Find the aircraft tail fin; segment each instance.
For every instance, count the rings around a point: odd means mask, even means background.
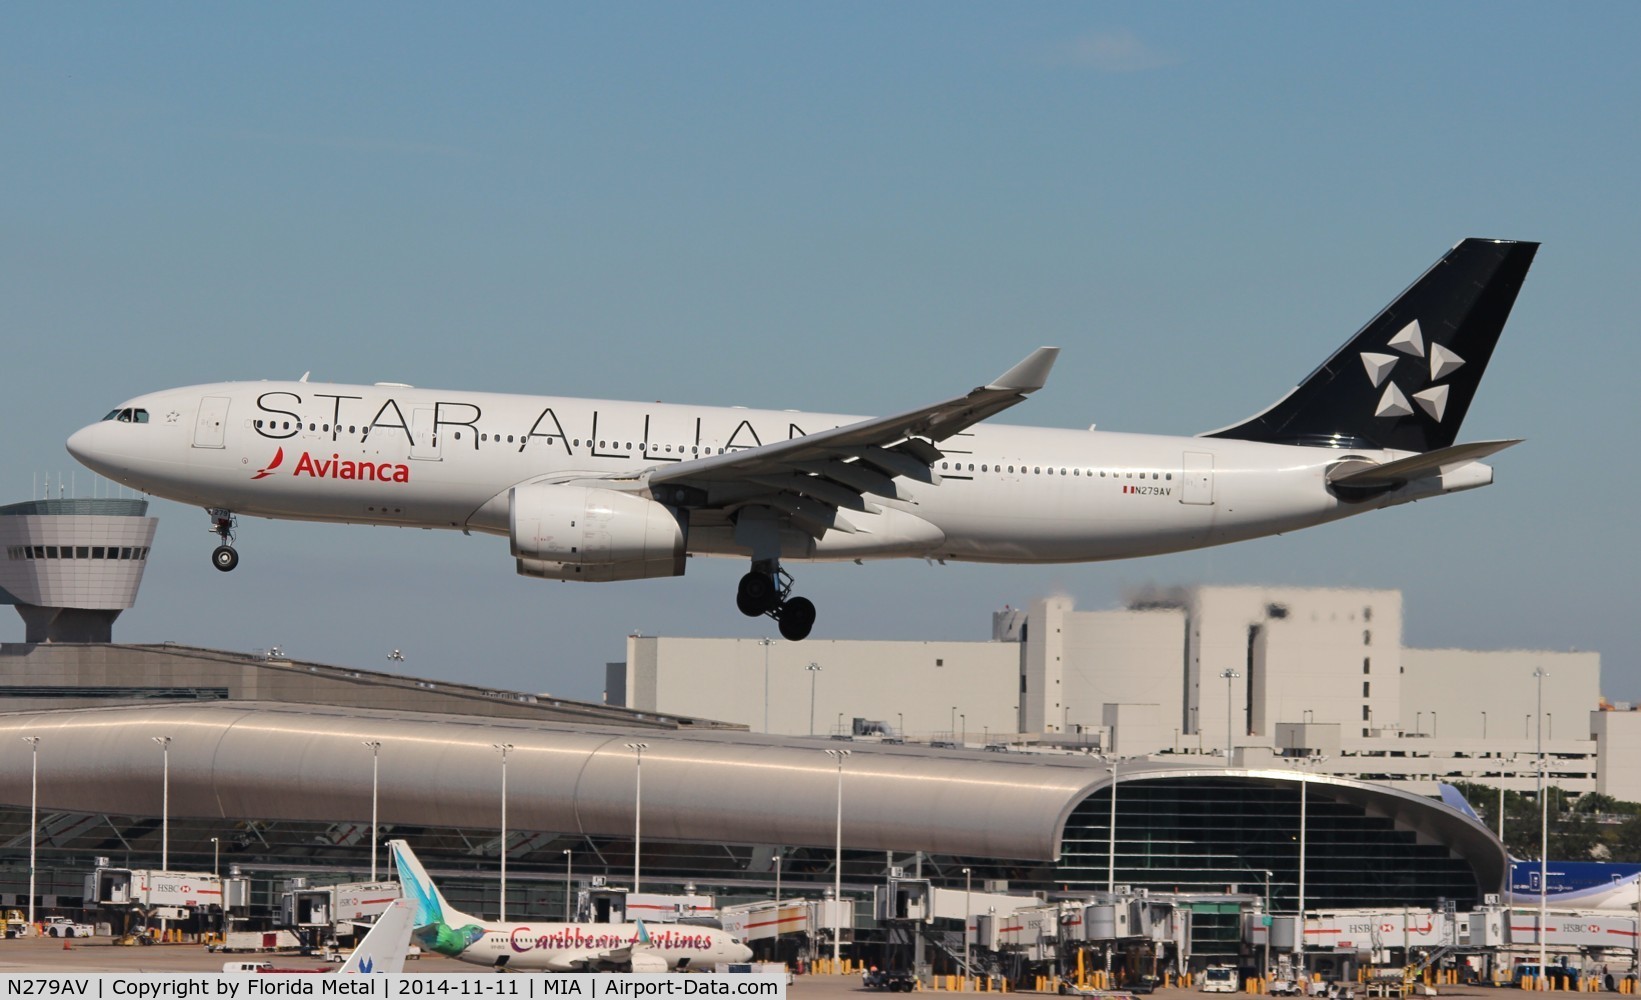
[[[455,926],[479,923],[476,919],[454,908],[446,901],[405,840],[390,840],[389,844],[400,879],[402,895],[412,903],[412,926],[418,928],[440,924]]]
[[[1483,822],[1461,791],[1454,785],[1445,782],[1439,783],[1440,797],[1445,804],[1468,817],[1478,823]]]
[[[339,970],[340,975],[361,974],[402,974],[414,926],[415,906],[409,898],[402,898],[393,902],[378,918],[355,948],[345,964]]]
[[[1534,243],[1465,238],[1281,400],[1248,421],[1201,436],[1289,444],[1427,452],[1452,446],[1539,245]]]

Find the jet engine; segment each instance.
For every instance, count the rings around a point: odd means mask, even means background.
[[[520,575],[549,579],[602,582],[684,575],[688,524],[687,513],[637,495],[602,488],[538,483],[515,487],[510,491],[509,520],[511,547]]]

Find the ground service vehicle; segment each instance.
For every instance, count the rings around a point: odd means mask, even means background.
[[[1240,984],[1240,977],[1236,968],[1228,965],[1214,965],[1207,968],[1202,975],[1201,988],[1202,992],[1229,993],[1234,993],[1238,991]]]
[[[94,935],[94,928],[90,925],[77,922],[65,916],[53,916],[46,921],[45,932],[48,936],[56,938],[86,938]]]

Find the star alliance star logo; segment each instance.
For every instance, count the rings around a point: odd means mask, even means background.
[[[1449,385],[1432,385],[1411,395],[1412,402],[1396,383],[1388,380],[1391,372],[1403,358],[1397,354],[1364,352],[1360,355],[1374,388],[1385,386],[1375,411],[1375,416],[1394,418],[1414,415],[1414,404],[1438,423],[1443,419],[1449,395]],[[1403,356],[1428,359],[1430,382],[1434,383],[1455,371],[1465,363],[1461,357],[1443,345],[1431,343],[1427,348],[1418,320],[1414,319],[1388,340],[1387,347]]]

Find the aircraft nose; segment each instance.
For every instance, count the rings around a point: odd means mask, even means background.
[[[66,447],[71,456],[83,464],[90,465],[90,460],[94,459],[96,454],[96,447],[94,443],[99,428],[96,423],[82,428],[74,433],[67,439]]]
[[[106,421],[84,427],[72,434],[66,442],[66,450],[81,464],[94,471],[107,476],[114,476],[117,472],[116,453],[108,439],[109,428]]]

